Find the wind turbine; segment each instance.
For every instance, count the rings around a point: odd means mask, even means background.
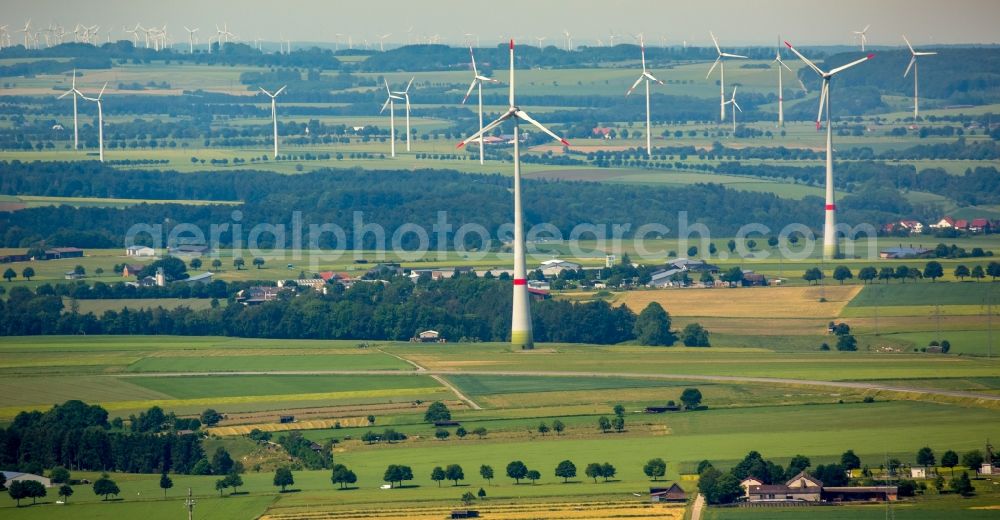
[[[735,138],[736,126],[736,112],[737,108],[741,113],[743,111],[736,101],[735,94],[736,94],[737,86],[734,86],[732,96],[725,104],[732,104],[732,114],[733,132]]]
[[[403,91],[392,92],[396,95],[403,96],[405,100],[406,137],[406,149],[408,153],[410,150],[410,141],[411,137],[410,126],[410,100],[408,92],[415,78],[411,78],[407,85]]]
[[[711,75],[717,65],[720,67],[720,121],[724,121],[725,117],[725,96],[724,73],[724,62],[723,58],[733,58],[746,59],[746,56],[732,54],[722,52],[719,46],[718,41],[712,32],[710,30],[710,34],[718,54],[718,56],[706,76],[706,80]]]
[[[77,90],[75,85],[76,75],[76,68],[73,72],[72,84],[71,88],[58,97],[57,99],[61,99],[71,94],[73,95],[73,105],[74,127],[74,150],[78,149],[78,105],[77,96],[82,94]]]
[[[826,259],[833,259],[839,256],[839,249],[836,231],[835,201],[833,179],[833,159],[832,126],[830,116],[830,81],[836,74],[873,58],[875,54],[869,54],[865,57],[827,71],[821,69],[798,52],[787,40],[785,45],[808,66],[822,78],[822,83],[819,108],[816,124],[818,130],[821,126],[821,118],[825,109],[827,124],[826,143],[825,216],[823,254]]]
[[[99,143],[99,158],[100,162],[104,163],[103,146],[103,120],[102,97],[108,83],[106,82],[96,98],[90,98],[80,93],[80,97],[89,101],[96,102],[98,110]]]
[[[274,149],[274,158],[276,159],[278,155],[278,131],[276,115],[276,97],[281,94],[287,85],[282,87],[275,92],[273,94],[262,88],[259,89],[265,94],[271,98],[271,108],[273,129]]]
[[[384,43],[386,38],[390,37],[393,33],[388,33],[377,37],[379,38],[379,42],[380,52],[384,52]]]
[[[918,117],[918,71],[917,56],[923,56],[936,55],[936,52],[918,52],[914,50],[907,38],[904,35],[902,36],[908,47],[911,53],[911,59],[904,75],[904,79],[907,75],[912,67],[914,74],[914,121],[916,121]]]
[[[539,49],[542,49],[543,47],[543,42],[548,38],[544,36],[542,36],[534,38],[537,40]]]
[[[860,31],[853,31],[855,38],[860,40],[861,50],[863,53],[865,50],[865,45],[867,42],[867,32],[870,28],[870,24],[865,26],[865,28]]]
[[[780,52],[780,43],[776,50],[776,55],[773,62],[778,64],[777,68],[778,72],[778,122],[780,127],[784,127],[783,104],[783,97],[782,66],[790,72],[794,72],[782,60]],[[780,41],[780,35],[779,37],[779,43]]]
[[[564,29],[563,33],[565,37],[566,45],[566,50],[571,52],[572,48],[572,42],[571,33],[567,30],[569,29]]]
[[[193,55],[193,48],[195,37],[195,33],[201,29],[197,28],[191,29],[184,25],[184,29],[189,32],[189,53]]]
[[[386,79],[383,77],[387,94],[387,98],[380,111],[380,114],[384,112],[387,105],[390,110],[390,133],[391,153],[391,157],[395,157],[395,139],[394,106],[394,100],[404,100],[404,98],[395,94],[390,90]]]
[[[636,81],[626,93],[627,98],[641,82],[645,81],[646,117],[646,128],[647,154],[651,159],[651,126],[650,103],[650,82],[654,81],[662,85],[664,83],[656,78],[647,70],[645,56],[644,39],[640,34],[640,45],[642,60],[642,72]]]
[[[23,29],[16,31],[24,33],[24,46],[27,51],[30,47],[29,46],[31,39],[30,26],[31,20],[29,17]]]
[[[497,80],[481,75],[478,71],[475,60],[472,47],[470,46],[471,65],[474,73],[474,77],[466,94],[462,102],[464,105],[474,88],[478,88],[478,112],[480,135],[482,133],[483,125],[483,115],[482,86],[483,82],[500,83]],[[478,139],[480,155],[480,164],[484,165],[484,145],[482,135]]]
[[[509,120],[513,121],[514,171],[513,175],[514,215],[514,273],[511,341],[513,345],[526,349],[533,349],[533,342],[529,295],[526,283],[525,251],[521,189],[521,177],[519,153],[519,125],[521,121],[531,124],[561,143],[565,146],[569,146],[568,142],[540,124],[517,106],[515,102],[514,61],[514,41],[510,40],[509,109],[497,119],[457,145],[460,148],[470,142],[478,140],[481,136]]]

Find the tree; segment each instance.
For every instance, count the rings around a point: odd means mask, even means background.
[[[895,277],[894,269],[890,267],[884,267],[879,270],[878,279],[883,280],[887,283],[890,280]]]
[[[648,460],[643,469],[644,474],[649,477],[654,481],[661,477],[665,476],[667,464],[662,458],[656,458]]]
[[[441,466],[437,466],[433,468],[431,475],[431,480],[437,482],[440,488],[442,483],[446,478],[445,470]]]
[[[70,485],[66,484],[62,484],[58,490],[58,495],[62,498],[65,503],[69,503],[68,502],[69,497],[73,495],[74,491]]]
[[[590,478],[594,479],[595,484],[597,482],[597,478],[603,476],[602,469],[602,464],[594,462],[596,463],[590,463],[586,466],[585,471],[585,475]]]
[[[212,470],[215,475],[224,475],[229,473],[232,469],[234,465],[234,462],[227,450],[220,446],[215,451],[212,458]]]
[[[14,481],[8,486],[7,490],[10,497],[15,500],[18,507],[20,506],[20,500],[28,497],[28,493],[23,481]]]
[[[238,488],[243,486],[244,482],[238,472],[232,471],[225,477],[225,481],[227,486],[233,488],[233,493],[238,492]]]
[[[658,302],[650,302],[636,318],[634,328],[634,332],[640,345],[661,346],[669,346],[673,345],[676,339],[670,330],[671,324],[671,319],[669,315]]]
[[[480,439],[486,436],[488,432],[486,428],[484,427],[478,427],[473,430],[473,434],[477,435]]]
[[[818,281],[823,280],[824,276],[823,272],[817,267],[813,267],[805,270],[803,277],[803,279],[811,284]]]
[[[539,471],[535,470],[530,470],[525,473],[525,478],[531,480],[532,484],[533,484],[542,477]]]
[[[964,281],[964,278],[970,276],[970,272],[968,267],[964,265],[959,265],[955,267],[954,272],[955,277],[960,279],[960,280]]]
[[[625,409],[623,405],[619,404],[617,404],[613,407],[613,411],[616,416],[624,418],[625,413]]]
[[[698,252],[698,247],[696,246],[692,246],[687,249],[687,256],[689,257],[693,257],[697,256]]]
[[[601,465],[601,475],[605,480],[605,482],[612,478],[616,477],[616,468],[611,464],[606,462]]]
[[[696,388],[687,388],[681,393],[680,400],[684,405],[686,409],[693,409],[699,407],[702,400],[702,393]]]
[[[930,466],[934,466],[936,462],[936,458],[933,451],[930,447],[924,446],[917,452],[916,459],[918,465],[924,466],[925,470]]]
[[[786,478],[790,479],[811,466],[811,462],[809,458],[803,455],[795,455],[789,462],[788,467],[785,473]]]
[[[260,257],[255,257],[252,262],[254,266],[258,269],[260,269],[265,265],[265,261],[264,258]]]
[[[207,426],[214,426],[219,423],[223,419],[222,415],[213,409],[209,408],[210,409],[206,409],[201,413],[200,418],[201,423]]]
[[[624,417],[620,416],[615,416],[612,420],[612,425],[616,432],[621,433],[625,428],[625,422]]]
[[[958,465],[959,460],[958,455],[955,451],[951,450],[947,450],[942,456],[941,461],[942,466],[950,469],[952,477],[954,476],[954,472],[953,468]]]
[[[31,267],[25,267],[22,271],[22,277],[29,281],[31,280],[31,278],[35,276],[35,270]]]
[[[923,272],[923,277],[932,279],[932,283],[937,280],[935,279],[943,276],[943,269],[942,264],[936,261],[930,261],[926,263],[925,268]]]
[[[110,478],[106,472],[101,477],[94,481],[93,486],[94,495],[103,496],[104,501],[108,500],[108,497],[112,495],[116,496],[121,492],[115,481]]]
[[[855,454],[853,450],[848,450],[843,453],[840,460],[840,464],[847,470],[852,470],[861,468],[861,461],[859,457]]]
[[[480,470],[480,474],[482,478],[486,480],[491,484],[491,482],[494,477],[494,471],[492,466],[486,465],[481,465]]]
[[[194,258],[190,260],[189,265],[191,268],[196,270],[201,268],[202,266],[202,260],[199,258]]]
[[[555,419],[552,424],[552,429],[557,435],[561,435],[561,434],[565,429],[565,425],[561,420]]]
[[[450,435],[449,431],[442,428],[440,428],[435,431],[435,437],[439,440],[443,440],[447,439]]]
[[[458,486],[458,482],[464,479],[464,470],[460,465],[456,464],[451,464],[446,467],[445,472],[447,479],[453,481],[455,486]]]
[[[710,285],[714,284],[715,279],[711,272],[707,271],[703,271],[701,275],[699,280],[702,284],[706,285]]]
[[[876,279],[878,275],[875,267],[867,266],[860,269],[858,273],[858,279],[863,281],[866,284]]]
[[[425,413],[424,422],[433,423],[441,421],[450,421],[452,416],[450,411],[444,403],[436,400],[435,402],[431,403]]]
[[[546,423],[542,422],[537,426],[537,431],[543,436],[547,434],[550,430],[549,426]]]
[[[15,279],[17,275],[15,270],[11,268],[7,268],[4,272],[3,277],[9,282],[11,282],[14,277]]]
[[[857,343],[856,338],[850,334],[838,335],[836,347],[838,351],[857,351]]]
[[[331,476],[331,482],[335,485],[340,485],[340,489],[345,489],[347,484],[353,484],[357,482],[357,477],[355,473],[342,464],[334,464]]]
[[[461,497],[462,502],[465,506],[472,504],[476,500],[476,496],[470,491],[466,491]]]
[[[36,504],[36,499],[45,497],[47,493],[46,487],[40,482],[32,480],[24,481],[24,486],[26,497],[32,499],[32,504]]]
[[[245,265],[245,261],[243,258],[239,257],[233,260],[233,265],[237,270],[241,270]]]
[[[461,439],[465,437],[468,434],[467,430],[463,427],[458,427],[455,432],[455,435]]]
[[[383,480],[393,486],[395,482],[401,487],[403,481],[413,480],[413,475],[412,468],[408,466],[392,464],[387,467],[383,477]]]
[[[843,265],[840,265],[835,268],[833,275],[833,278],[838,281],[839,281],[842,286],[845,280],[853,278],[853,274],[848,267]]]
[[[172,479],[168,476],[166,472],[162,472],[159,482],[159,486],[163,491],[163,495],[165,499],[166,497],[167,490],[173,487]]]
[[[698,323],[690,323],[682,330],[682,340],[685,346],[694,347],[710,347],[709,332]]]
[[[895,272],[894,277],[898,279],[903,283],[905,283],[905,280],[910,277],[910,273],[911,269],[903,265],[901,265],[896,268]]]
[[[57,466],[50,471],[49,476],[51,482],[59,484],[68,483],[71,478],[70,472],[65,468],[61,466]]]
[[[214,485],[215,489],[219,492],[220,497],[222,496],[223,492],[228,486],[227,479],[221,478],[216,480]]]
[[[736,241],[732,239],[730,239],[727,243],[727,247],[731,255],[732,254],[733,254],[736,248]]]
[[[983,267],[980,265],[975,265],[972,270],[970,274],[972,278],[978,281],[985,277],[985,273]]]
[[[601,416],[598,421],[599,427],[602,431],[603,434],[610,430],[611,426],[611,421],[605,416]]]
[[[962,465],[973,471],[978,471],[985,460],[983,454],[980,450],[972,450],[962,455]]]
[[[951,480],[950,485],[952,491],[964,497],[968,497],[975,494],[975,489],[972,484],[967,473],[963,472],[960,476]]]
[[[275,470],[275,473],[273,479],[273,486],[280,486],[281,492],[285,492],[287,486],[294,485],[294,476],[292,470],[287,467],[280,467]]]
[[[220,269],[222,265],[222,261],[217,258],[212,260],[211,264],[213,269],[218,270]]]
[[[733,266],[724,274],[720,278],[721,280],[726,282],[733,286],[737,286],[741,285],[744,278],[744,274],[742,268],[738,266]]]
[[[564,478],[564,483],[568,482],[568,479],[576,476],[577,472],[576,466],[569,460],[564,460],[559,463],[555,469],[555,476],[559,477]]]
[[[516,484],[519,484],[520,479],[527,477],[528,469],[522,461],[517,460],[509,463],[506,468],[506,473],[508,477],[514,479]]]
[[[823,482],[827,486],[844,486],[848,484],[849,480],[847,476],[847,470],[839,464],[833,464],[823,465],[821,464],[812,472],[815,477]]]
[[[479,488],[478,492],[477,493],[479,499],[485,499],[487,495],[486,491],[482,488]]]

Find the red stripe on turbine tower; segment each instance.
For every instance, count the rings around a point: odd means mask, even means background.
[[[526,279],[514,279],[513,281],[513,285],[517,286],[520,285],[526,285]]]
[[[836,208],[835,204],[826,204],[825,207],[826,210],[835,210]]]

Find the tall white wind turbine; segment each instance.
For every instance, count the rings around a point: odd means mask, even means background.
[[[511,341],[514,346],[524,349],[532,349],[534,345],[533,340],[529,296],[526,278],[526,267],[521,188],[521,177],[519,153],[519,125],[522,121],[532,125],[566,146],[570,146],[567,141],[533,119],[515,103],[514,58],[514,41],[510,40],[509,108],[503,115],[460,143],[459,148],[471,142],[478,140],[481,136],[509,120],[513,121],[514,171],[513,181],[514,201],[514,273]]]
[[[644,39],[640,34],[640,45],[642,61],[642,72],[634,84],[630,87],[626,93],[626,97],[630,95],[641,82],[645,81],[646,120],[646,127],[647,155],[651,158],[651,124],[650,101],[650,81],[656,82],[661,85],[665,84],[656,78],[647,70],[645,56]]]
[[[406,148],[408,153],[410,150],[410,142],[411,138],[410,125],[410,100],[408,92],[415,78],[411,78],[403,91],[392,92],[398,96],[403,96],[405,103]]]
[[[392,35],[392,33],[388,33],[383,35],[378,36],[379,40],[379,44],[380,52],[384,52],[384,43],[386,39]]]
[[[271,109],[273,129],[273,143],[274,149],[273,154],[276,159],[278,155],[278,131],[276,113],[276,97],[282,93],[287,86],[282,86],[282,87],[275,92],[273,94],[262,88],[259,89],[265,94],[271,98]]]
[[[391,157],[395,157],[395,133],[394,110],[394,104],[395,100],[404,100],[404,98],[393,93],[390,89],[386,79],[383,77],[387,94],[387,98],[380,111],[380,114],[384,112],[385,108],[388,106],[390,110],[390,133],[391,153]]]
[[[717,65],[720,69],[720,121],[725,121],[725,95],[724,72],[724,58],[729,58],[746,59],[746,56],[732,54],[722,52],[717,39],[710,30],[710,35],[717,51],[718,56],[705,78],[709,78]]]
[[[870,27],[869,23],[865,28],[860,31],[853,31],[855,38],[860,41],[861,51],[864,52],[865,50],[865,46],[867,42],[867,33]]]
[[[565,37],[566,48],[567,52],[572,50],[572,42],[571,33],[567,30],[569,29],[564,29],[563,33]]]
[[[825,110],[827,126],[826,143],[825,216],[823,254],[826,259],[836,259],[839,255],[839,248],[836,230],[836,211],[833,178],[833,161],[832,126],[830,116],[830,86],[831,80],[836,74],[873,58],[875,54],[869,54],[862,58],[825,72],[797,51],[790,43],[786,41],[786,46],[809,67],[821,77],[822,81],[819,109],[816,122],[817,130],[821,128],[821,119]]]
[[[104,162],[103,147],[103,116],[102,97],[108,83],[106,82],[100,91],[96,98],[90,98],[80,93],[80,97],[89,101],[96,102],[98,110],[99,145],[99,158],[100,162]]]
[[[31,35],[31,26],[30,28],[31,19],[29,18],[26,23],[23,29],[16,32],[24,33],[24,44],[25,50],[30,49]]]
[[[199,28],[189,28],[186,26],[184,26],[184,29],[189,32],[189,54],[193,54],[193,46],[195,42],[195,33],[199,31]]]
[[[782,66],[790,72],[794,72],[783,62],[780,51],[780,36],[779,38],[779,45],[776,50],[776,55],[773,62],[777,64],[778,78],[778,124],[781,128],[784,126],[783,103],[783,77]]]
[[[480,165],[484,164],[484,146],[482,133],[483,125],[483,115],[482,86],[483,82],[500,83],[496,80],[482,75],[478,72],[472,47],[470,46],[471,65],[474,75],[474,77],[466,94],[462,102],[464,105],[474,89],[478,89],[478,115],[480,135],[478,141],[479,147]]]
[[[936,52],[918,52],[914,50],[907,38],[904,35],[902,36],[908,47],[911,54],[911,59],[904,75],[904,79],[906,77],[911,69],[912,68],[914,75],[914,112],[913,117],[915,122],[917,119],[919,114],[918,105],[918,69],[917,56],[923,56],[936,55]]]
[[[76,68],[73,72],[72,84],[71,88],[58,97],[57,99],[61,99],[69,95],[73,95],[74,134],[74,150],[78,149],[78,105],[77,96],[82,94],[76,89],[75,83],[76,77]]]
[[[734,137],[735,137],[736,127],[736,112],[737,108],[741,113],[743,111],[736,101],[736,94],[737,86],[734,86],[732,96],[725,104],[732,104],[732,121]]]

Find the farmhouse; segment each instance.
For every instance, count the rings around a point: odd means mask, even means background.
[[[311,279],[281,280],[277,282],[277,286],[280,288],[296,286],[310,288],[317,291],[325,291],[326,281],[321,278],[313,278]]]
[[[84,256],[84,251],[81,249],[73,247],[62,247],[58,248],[53,248],[45,251],[45,260],[72,258],[79,258]]]
[[[236,301],[245,305],[257,305],[266,302],[278,299],[280,293],[288,289],[283,289],[278,287],[262,286],[254,286],[237,292],[236,297]]]
[[[972,232],[978,232],[989,233],[991,230],[991,223],[988,219],[982,218],[975,218],[970,222],[968,230]]]
[[[133,245],[126,248],[126,256],[133,257],[150,257],[155,256],[155,251],[152,247],[137,245]]]
[[[949,216],[945,216],[940,220],[936,223],[929,226],[933,229],[947,229],[955,227],[955,220]]]
[[[894,486],[824,486],[822,482],[803,471],[783,484],[765,485],[762,480],[752,476],[741,481],[740,485],[745,491],[744,501],[751,504],[775,504],[835,502],[880,501],[895,501],[898,497],[898,488]]]
[[[687,502],[687,494],[677,483],[673,483],[670,487],[665,488],[653,487],[650,488],[650,496],[652,502]]]
[[[446,341],[441,337],[439,332],[434,330],[426,330],[428,331],[423,331],[417,334],[417,336],[410,341],[425,343],[430,343],[434,342],[443,343]]]
[[[12,482],[19,481],[35,481],[41,483],[47,488],[52,487],[52,484],[50,479],[46,477],[34,474],[10,471],[1,471],[5,478],[5,484],[8,488]]]
[[[122,272],[122,276],[126,278],[135,276],[135,277],[139,276],[140,272],[144,269],[145,266],[141,264],[126,264],[123,268]]]
[[[582,265],[572,262],[570,262],[557,259],[551,259],[542,262],[539,270],[546,276],[558,276],[563,270],[579,270]]]

